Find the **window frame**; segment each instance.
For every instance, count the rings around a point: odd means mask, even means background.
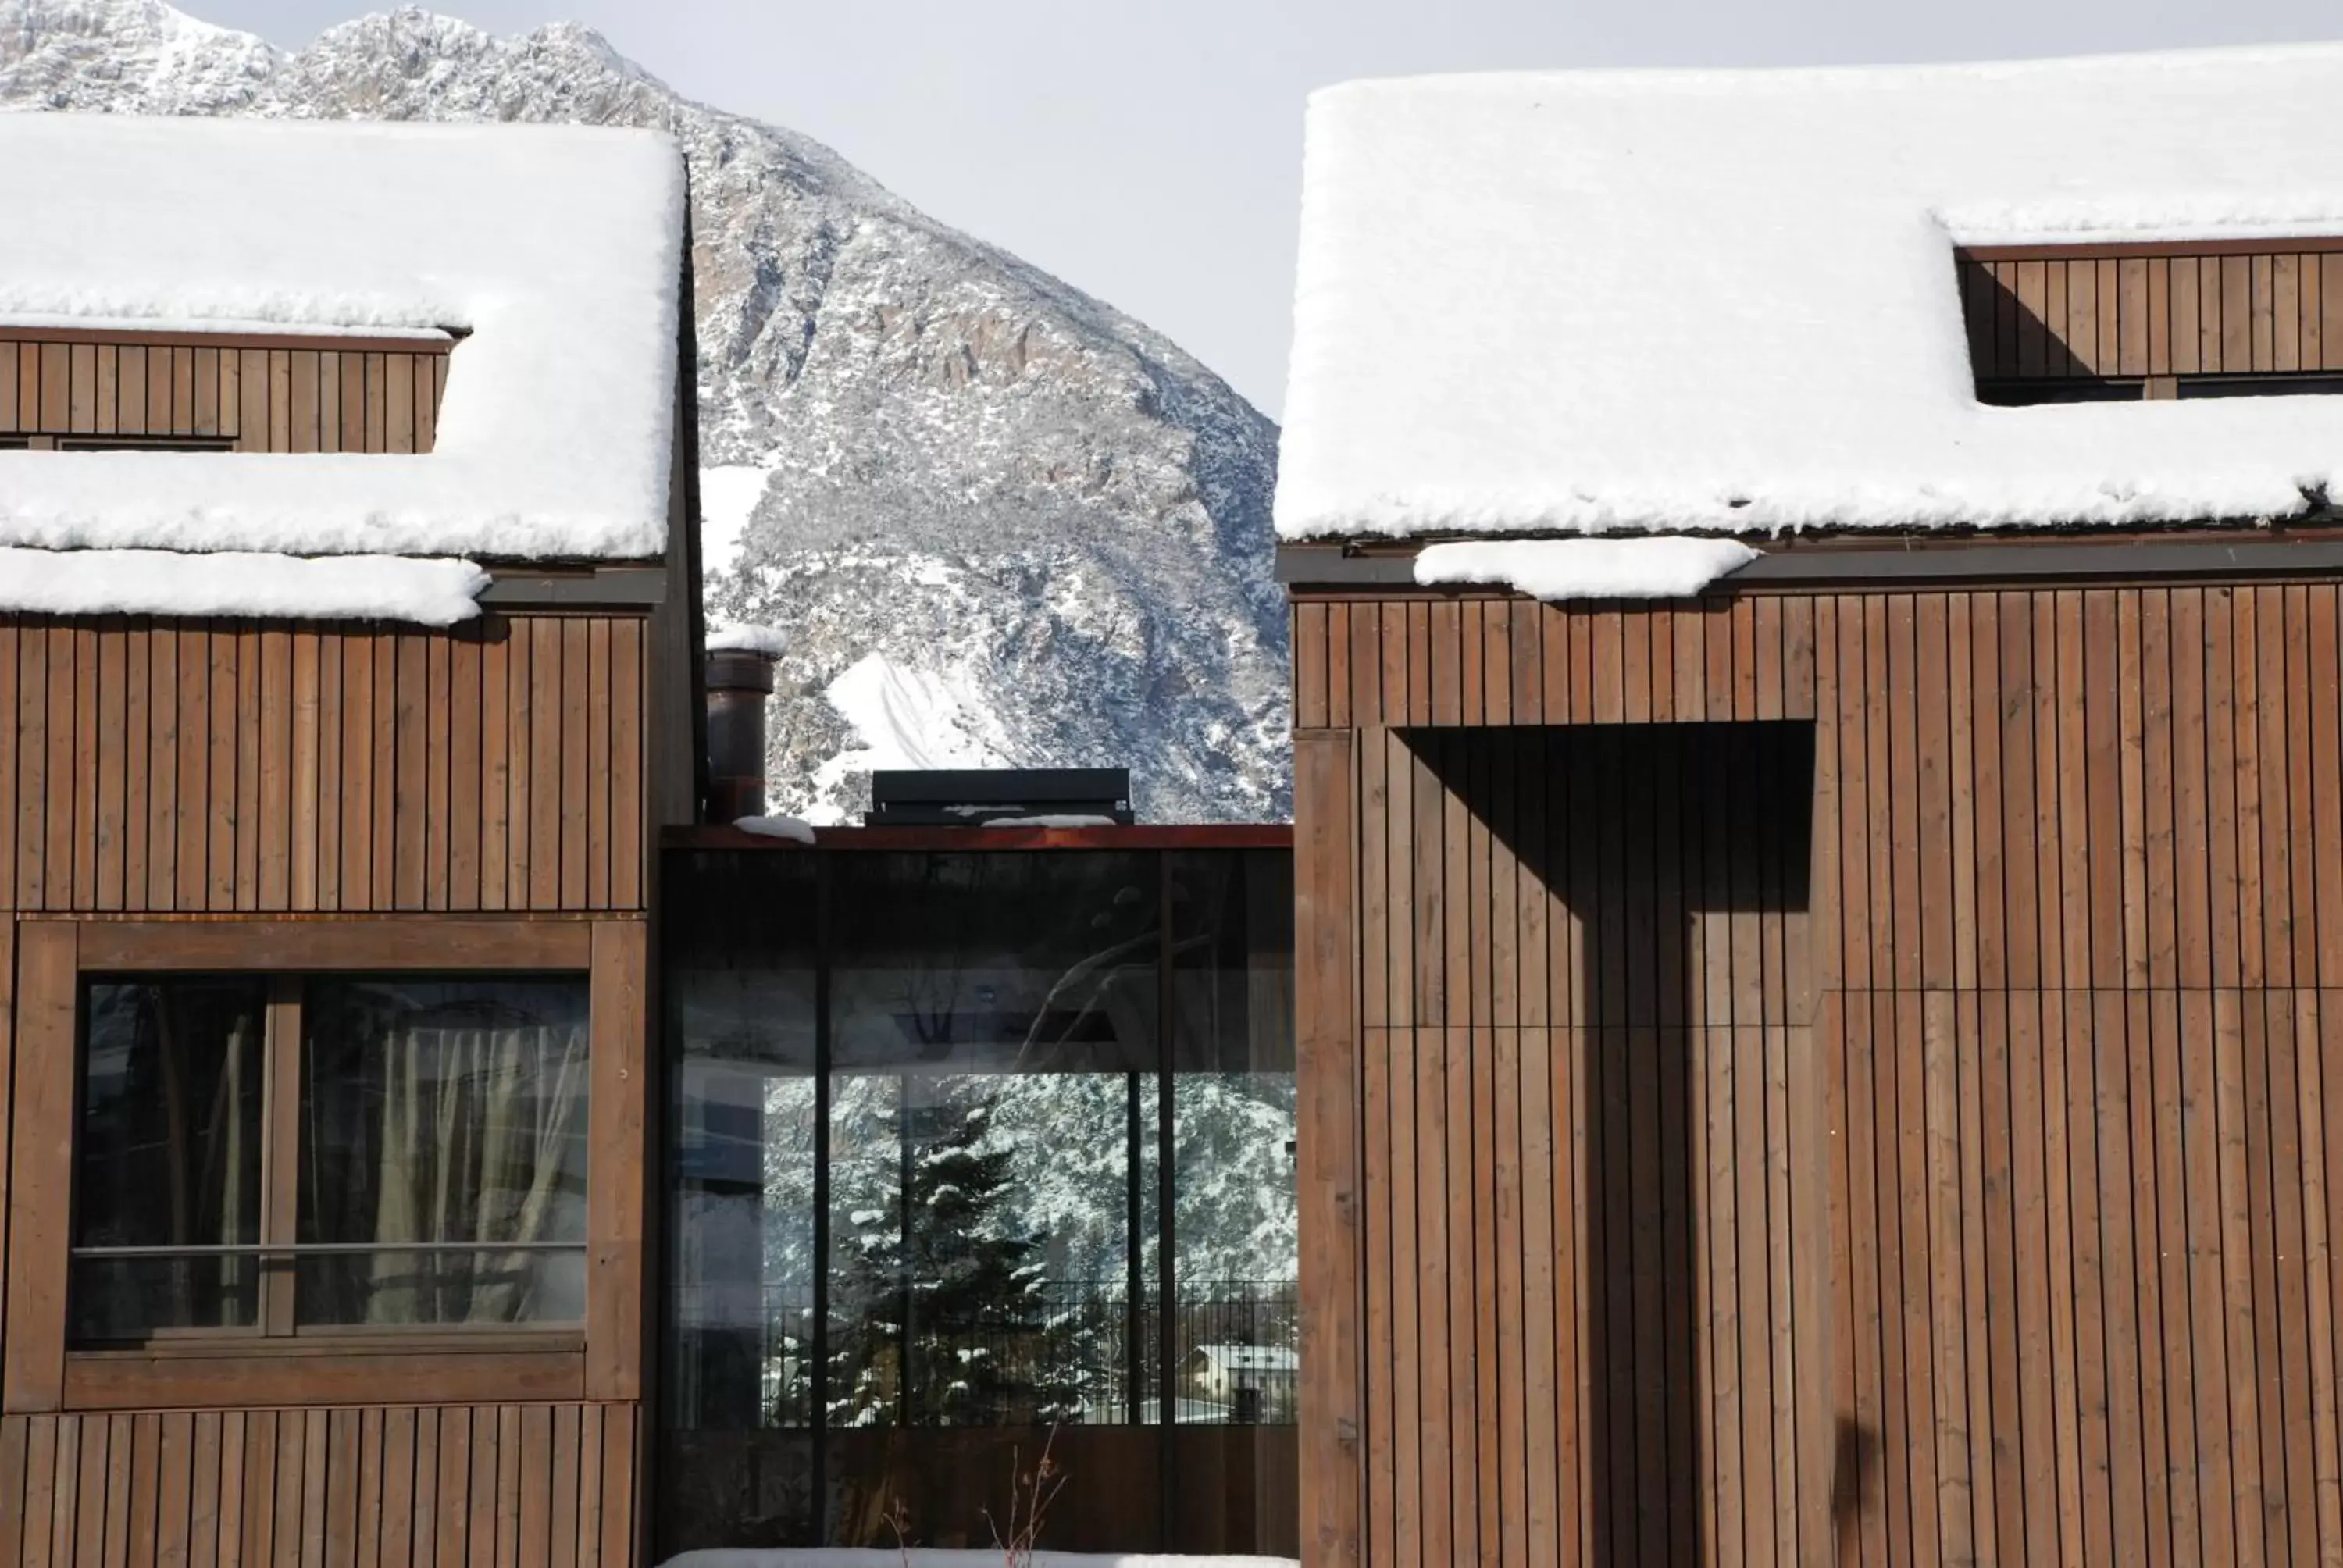
[[[303,1242],[300,1239],[300,1180],[307,1005],[312,983],[362,973],[371,978],[556,979],[590,987],[589,972],[582,961],[577,968],[516,970],[315,970],[267,971],[253,976],[266,986],[259,1062],[262,1083],[258,1156],[257,1235],[247,1250],[256,1265],[254,1321],[245,1325],[175,1325],[157,1327],[133,1340],[78,1339],[68,1322],[67,1352],[150,1348],[174,1341],[233,1341],[240,1347],[291,1338],[336,1338],[404,1343],[434,1334],[469,1340],[488,1333],[508,1342],[517,1336],[557,1341],[582,1331],[582,1318],[518,1323],[375,1325],[301,1322],[298,1262],[368,1244]],[[76,1081],[84,1082],[89,1022],[85,1002],[92,986],[143,980],[207,979],[249,971],[170,970],[96,970],[83,967],[77,980]],[[120,1251],[69,1244],[68,1266]],[[538,1250],[586,1254],[587,1239],[575,1242],[529,1244]],[[74,1123],[77,1139],[87,1111],[77,1096]],[[171,1248],[143,1250],[157,1259],[170,1255]],[[468,1243],[449,1251],[478,1251],[478,1243]],[[66,1282],[70,1315],[72,1282]]]
[[[0,1350],[0,1409],[9,1412],[173,1406],[185,1408],[375,1400],[475,1402],[639,1398],[645,1170],[647,924],[639,917],[608,920],[384,919],[258,920],[37,920],[17,926],[15,1081],[5,1204],[11,1241]],[[78,1150],[83,993],[86,981],[144,973],[260,973],[273,976],[263,1071],[268,1086],[264,1131],[263,1241],[294,1236],[300,1050],[276,1049],[280,1030],[296,1024],[287,982],[311,975],[494,973],[583,975],[588,987],[587,1302],[583,1324],[401,1327],[293,1325],[291,1292],[264,1292],[255,1326],[167,1330],[132,1344],[71,1343],[66,1307]]]

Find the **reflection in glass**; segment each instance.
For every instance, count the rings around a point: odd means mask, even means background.
[[[1251,1425],[1294,1422],[1298,1392],[1298,1214],[1293,1168],[1296,1126],[1293,1054],[1292,904],[1289,864],[1282,855],[1175,855],[1169,867],[1173,916],[1174,1218],[1177,1421]]]
[[[670,1064],[669,1298],[659,1533],[679,1550],[705,1545],[801,1547],[816,1542],[811,1436],[817,1373],[816,1161],[820,1113],[816,1059],[816,877],[811,857],[693,857],[670,904],[666,966]]]
[[[679,1194],[670,1250],[669,1396],[659,1549],[811,1544],[895,1548],[898,1522],[914,1546],[985,1547],[1015,1467],[1030,1468],[1045,1442],[1067,1480],[1043,1544],[1075,1551],[1290,1552],[1295,1548],[1292,1416],[1294,1234],[1290,867],[1283,852],[870,852],[691,856],[669,936],[673,1159]],[[1176,1160],[1161,1154],[1169,1117]]]
[[[295,1298],[302,1323],[384,1326],[579,1322],[583,1321],[588,1060],[588,988],[585,980],[399,978],[313,978],[305,986],[298,1234],[301,1243],[371,1243],[381,1251],[307,1256],[299,1261]]]
[[[259,1241],[265,984],[250,979],[188,976],[132,981],[95,981],[86,986],[74,1239],[77,1249],[248,1245]],[[257,1259],[248,1254],[159,1258],[75,1258],[68,1292],[73,1335],[83,1341],[135,1339],[161,1329],[250,1327],[256,1321]]]
[[[890,1545],[897,1506],[922,1542],[977,1545],[1014,1451],[1031,1457],[1055,1426],[1061,1462],[1099,1471],[1110,1452],[1081,1434],[1135,1417],[1130,1302],[1144,1282],[1134,1204],[1134,1103],[1152,1097],[1158,1057],[1160,897],[1153,858],[1118,854],[859,855],[838,862],[833,897],[830,1302],[831,1471],[839,1544]],[[1138,1474],[1093,1474],[1091,1483],[1147,1498],[1154,1475],[1150,1448],[1121,1442],[1111,1462]],[[897,1428],[960,1429],[948,1477],[931,1450],[883,1436]]]

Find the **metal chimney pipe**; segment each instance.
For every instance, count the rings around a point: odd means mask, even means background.
[[[775,687],[773,657],[767,653],[740,649],[720,649],[706,654],[705,682],[709,776],[709,810],[713,822],[725,823],[765,813],[765,778],[768,700]]]

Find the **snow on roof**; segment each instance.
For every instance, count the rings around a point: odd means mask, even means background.
[[[1281,537],[1670,528],[1755,534],[1805,528],[2156,522],[2293,516],[2343,471],[2343,397],[2261,397],[1991,408],[1976,403],[1953,263],[1956,244],[2343,236],[2343,141],[2302,129],[2343,90],[2343,45],[2318,45],[1988,65],[1741,73],[1566,73],[1372,82],[1322,91],[1309,108],[1296,326],[1276,508]]]
[[[672,444],[685,187],[679,150],[661,133],[582,127],[269,122],[7,113],[0,124],[0,325],[139,325],[152,329],[388,333],[458,329],[432,453],[421,456],[0,452],[0,545],[482,556],[496,558],[649,558],[664,549]]]
[[[1588,598],[1643,599],[1691,597],[1757,558],[1760,552],[1735,539],[1712,537],[1649,536],[1628,538],[1488,539],[1432,544],[1415,555],[1412,574],[1418,585],[1493,584],[1546,601]]]
[[[0,547],[0,611],[62,615],[147,614],[186,617],[242,616],[294,619],[377,619],[445,628],[478,615],[478,596],[489,585],[489,575],[468,560],[359,556],[315,558],[228,551],[193,554],[136,549],[45,550]]]

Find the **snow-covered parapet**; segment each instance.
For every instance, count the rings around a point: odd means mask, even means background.
[[[0,121],[0,325],[135,327],[145,330],[468,335],[453,349],[432,452],[423,455],[0,451],[0,546],[474,556],[495,558],[656,558],[665,547],[675,419],[684,184],[679,147],[661,133],[571,126],[266,122],[17,113]]]
[[[2343,45],[2318,45],[2010,65],[1780,72],[1599,72],[1448,77],[1355,84],[1318,94],[1309,110],[1296,318],[1275,517],[1282,538],[1644,530],[1761,536],[1791,529],[2146,523],[2295,517],[2343,492],[2343,397],[2235,397],[1994,408],[1977,403],[1953,257],[1956,244],[2343,236],[2343,138],[2304,136],[2294,116],[2240,112],[2239,106],[2328,103],[2343,95]]]
[[[810,846],[816,842],[815,831],[811,824],[799,818],[784,815],[768,815],[739,818],[731,825],[739,830],[758,836],[777,839]]]
[[[1451,542],[1425,547],[1413,560],[1414,581],[1424,586],[1470,584],[1503,587],[1542,600],[1674,598],[1691,597],[1757,558],[1760,551],[1732,538],[1669,536],[1592,538]]]
[[[243,552],[193,554],[138,549],[57,551],[0,548],[0,612],[69,615],[133,614],[182,617],[236,616],[298,619],[367,619],[445,628],[478,615],[478,597],[491,579],[478,566],[467,560],[359,556],[317,558]]]

